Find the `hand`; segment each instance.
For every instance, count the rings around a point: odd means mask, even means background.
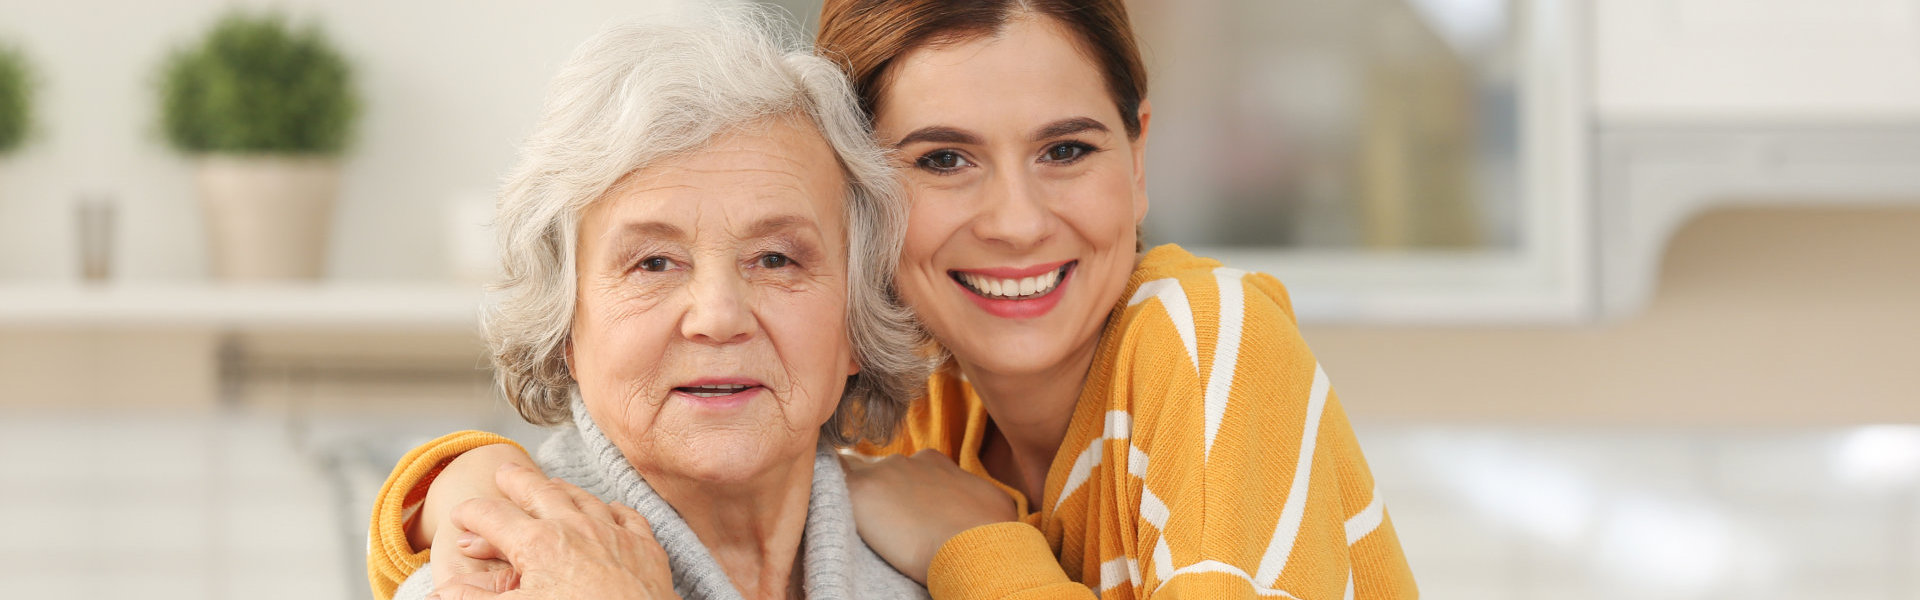
[[[466,547],[480,558],[502,557],[518,575],[516,589],[502,593],[487,588],[488,576],[461,577],[437,589],[435,595],[444,600],[604,598],[609,599],[646,599],[677,598],[672,588],[672,574],[664,551],[654,538],[649,524],[637,511],[622,505],[605,503],[575,486],[511,463],[501,466],[495,481],[510,500],[474,499],[462,503],[452,511],[452,522],[480,538]]]
[[[932,558],[950,538],[976,526],[1018,520],[1013,498],[989,481],[960,469],[949,457],[932,450],[923,450],[911,456],[891,456],[877,459],[843,458],[858,534],[878,554],[903,573],[924,585]]]
[[[537,469],[524,451],[510,444],[493,444],[469,450],[452,460],[431,483],[418,520],[410,535],[431,538],[430,562],[435,586],[440,587],[459,577],[464,581],[498,593],[510,590],[517,576],[511,567],[475,536],[450,522],[452,507],[472,498],[507,499],[494,482],[500,464],[511,463]],[[480,544],[479,548],[462,550],[470,544]]]
[[[471,586],[494,593],[510,591],[517,587],[519,574],[494,547],[479,536],[449,522],[437,529],[429,559],[435,590],[458,585]],[[497,494],[496,500],[506,498]]]

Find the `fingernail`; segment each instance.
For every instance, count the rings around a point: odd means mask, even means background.
[[[456,544],[462,548],[469,548],[475,541],[479,539],[478,535],[471,532],[466,532],[459,535],[456,539]]]

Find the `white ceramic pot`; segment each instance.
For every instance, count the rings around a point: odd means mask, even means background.
[[[259,280],[316,279],[322,275],[340,177],[339,161],[331,158],[272,156],[219,155],[202,157],[197,171],[206,224],[212,269],[216,279],[236,281]]]

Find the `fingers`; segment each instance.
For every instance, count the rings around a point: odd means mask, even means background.
[[[468,573],[455,574],[443,580],[437,588],[442,590],[455,587],[468,587],[491,593],[503,593],[519,588],[519,575],[518,571],[500,562],[498,568]]]
[[[614,522],[614,516],[608,504],[577,486],[557,478],[550,479],[550,484],[558,488],[568,496],[574,503],[577,509],[594,519],[607,522]]]
[[[438,589],[428,598],[432,600],[502,600],[502,593],[494,592],[478,587],[470,585],[449,585]]]
[[[496,484],[507,497],[534,517],[544,519],[551,519],[580,510],[571,496],[552,481],[535,471],[510,463],[502,464],[496,473]]]
[[[498,547],[480,536],[471,532],[462,532],[455,541],[460,554],[469,558],[479,560],[504,560],[505,556],[499,551]]]
[[[514,550],[524,545],[523,539],[536,525],[536,519],[512,502],[495,498],[477,498],[468,500],[454,507],[449,516],[451,524],[457,528],[474,534],[488,541],[495,548],[491,553],[513,561]]]
[[[634,509],[618,503],[609,505],[615,523],[651,542],[658,543],[654,538],[650,523]]]

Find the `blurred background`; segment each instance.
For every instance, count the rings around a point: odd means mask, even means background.
[[[1152,78],[1149,241],[1179,243],[1288,282],[1307,337],[1339,387],[1426,598],[1920,598],[1920,0],[1131,0]],[[387,470],[406,448],[454,428],[482,427],[537,440],[493,392],[474,320],[491,267],[490,194],[535,118],[543,85],[575,45],[610,22],[688,9],[687,0],[504,2],[0,0],[0,422],[0,584],[10,596],[60,598],[363,598],[367,506]],[[276,114],[239,114],[221,99],[250,93],[249,76],[303,81]],[[253,215],[221,199],[253,189],[277,190],[286,203]],[[817,18],[817,1],[780,0],[805,29]],[[270,157],[290,150],[322,158],[294,162]]]

